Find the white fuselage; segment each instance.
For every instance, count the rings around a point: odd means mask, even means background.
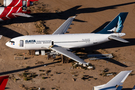
[[[87,33],[85,34],[66,34],[50,35],[34,35],[22,36],[11,39],[11,41],[7,42],[6,45],[12,48],[18,49],[29,50],[37,50],[48,49],[51,47],[49,46],[55,45],[60,46],[64,48],[77,48],[89,46],[95,45],[109,41],[108,37],[111,35],[114,35],[119,37],[124,35],[122,33],[118,33],[104,34],[97,34],[91,33]]]

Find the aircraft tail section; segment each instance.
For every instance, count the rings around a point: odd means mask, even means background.
[[[96,86],[94,86],[94,90],[121,90],[122,86],[123,83],[128,76],[132,71],[133,70],[129,71],[122,71],[112,79],[107,83],[102,85]]]
[[[123,26],[123,24],[127,16],[128,12],[123,12],[121,13],[114,18],[105,28],[98,32],[97,33],[105,34],[112,33],[121,33]]]
[[[8,79],[9,76],[4,76],[0,77],[0,90],[5,90],[5,87],[7,83]]]
[[[132,71],[133,70],[129,71],[122,71],[112,79],[105,85],[107,86],[111,86],[114,85],[112,86],[118,85],[122,85],[125,80]]]

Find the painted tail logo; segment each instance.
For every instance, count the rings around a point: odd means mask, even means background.
[[[5,87],[7,83],[8,79],[9,76],[4,76],[0,77],[0,90],[5,90]]]
[[[121,18],[120,15],[118,21],[117,26],[110,30],[107,31],[117,33],[121,32],[123,27]]]

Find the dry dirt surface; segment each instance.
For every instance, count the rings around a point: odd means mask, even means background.
[[[123,85],[124,90],[130,90],[135,84],[135,43],[135,0],[40,0],[34,3],[34,5],[29,8],[32,12],[31,15],[34,17],[30,18],[24,18],[20,17],[2,22],[1,21],[0,32],[3,36],[0,42],[0,76],[9,75],[10,77],[6,86],[6,90],[38,90],[39,86],[43,90],[92,90],[93,86],[101,85],[106,83],[115,76],[107,76],[109,77],[104,76],[104,77],[100,75],[105,68],[109,68],[109,72],[114,72],[118,73],[124,70],[133,70],[132,74],[126,79]],[[54,60],[47,60],[46,56],[37,56],[27,55],[28,51],[26,50],[16,50],[5,46],[6,42],[15,37],[24,35],[43,34],[50,34],[54,32],[67,18],[72,16],[77,15],[76,19],[72,22],[75,24],[71,26],[71,29],[68,29],[69,33],[89,33],[93,32],[100,30],[110,21],[121,12],[129,12],[124,24],[124,27],[122,32],[127,34],[123,38],[129,41],[131,43],[124,44],[116,41],[112,41],[99,45],[95,47],[87,47],[82,53],[88,54],[92,52],[97,53],[112,53],[115,57],[112,59],[105,60],[89,61],[89,58],[85,57],[85,61],[89,62],[95,66],[95,70],[73,69],[72,67],[72,63],[63,64],[57,60],[53,61]],[[22,56],[23,55],[27,56],[27,59],[23,60],[13,60],[16,55]],[[85,79],[82,77],[84,76],[88,77]]]

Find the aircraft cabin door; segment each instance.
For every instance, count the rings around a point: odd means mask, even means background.
[[[51,42],[52,46],[54,45],[54,41]]]
[[[24,40],[20,40],[20,47],[24,47]]]
[[[54,41],[51,41],[50,45],[51,44],[50,48],[51,47],[53,47],[54,43]]]

